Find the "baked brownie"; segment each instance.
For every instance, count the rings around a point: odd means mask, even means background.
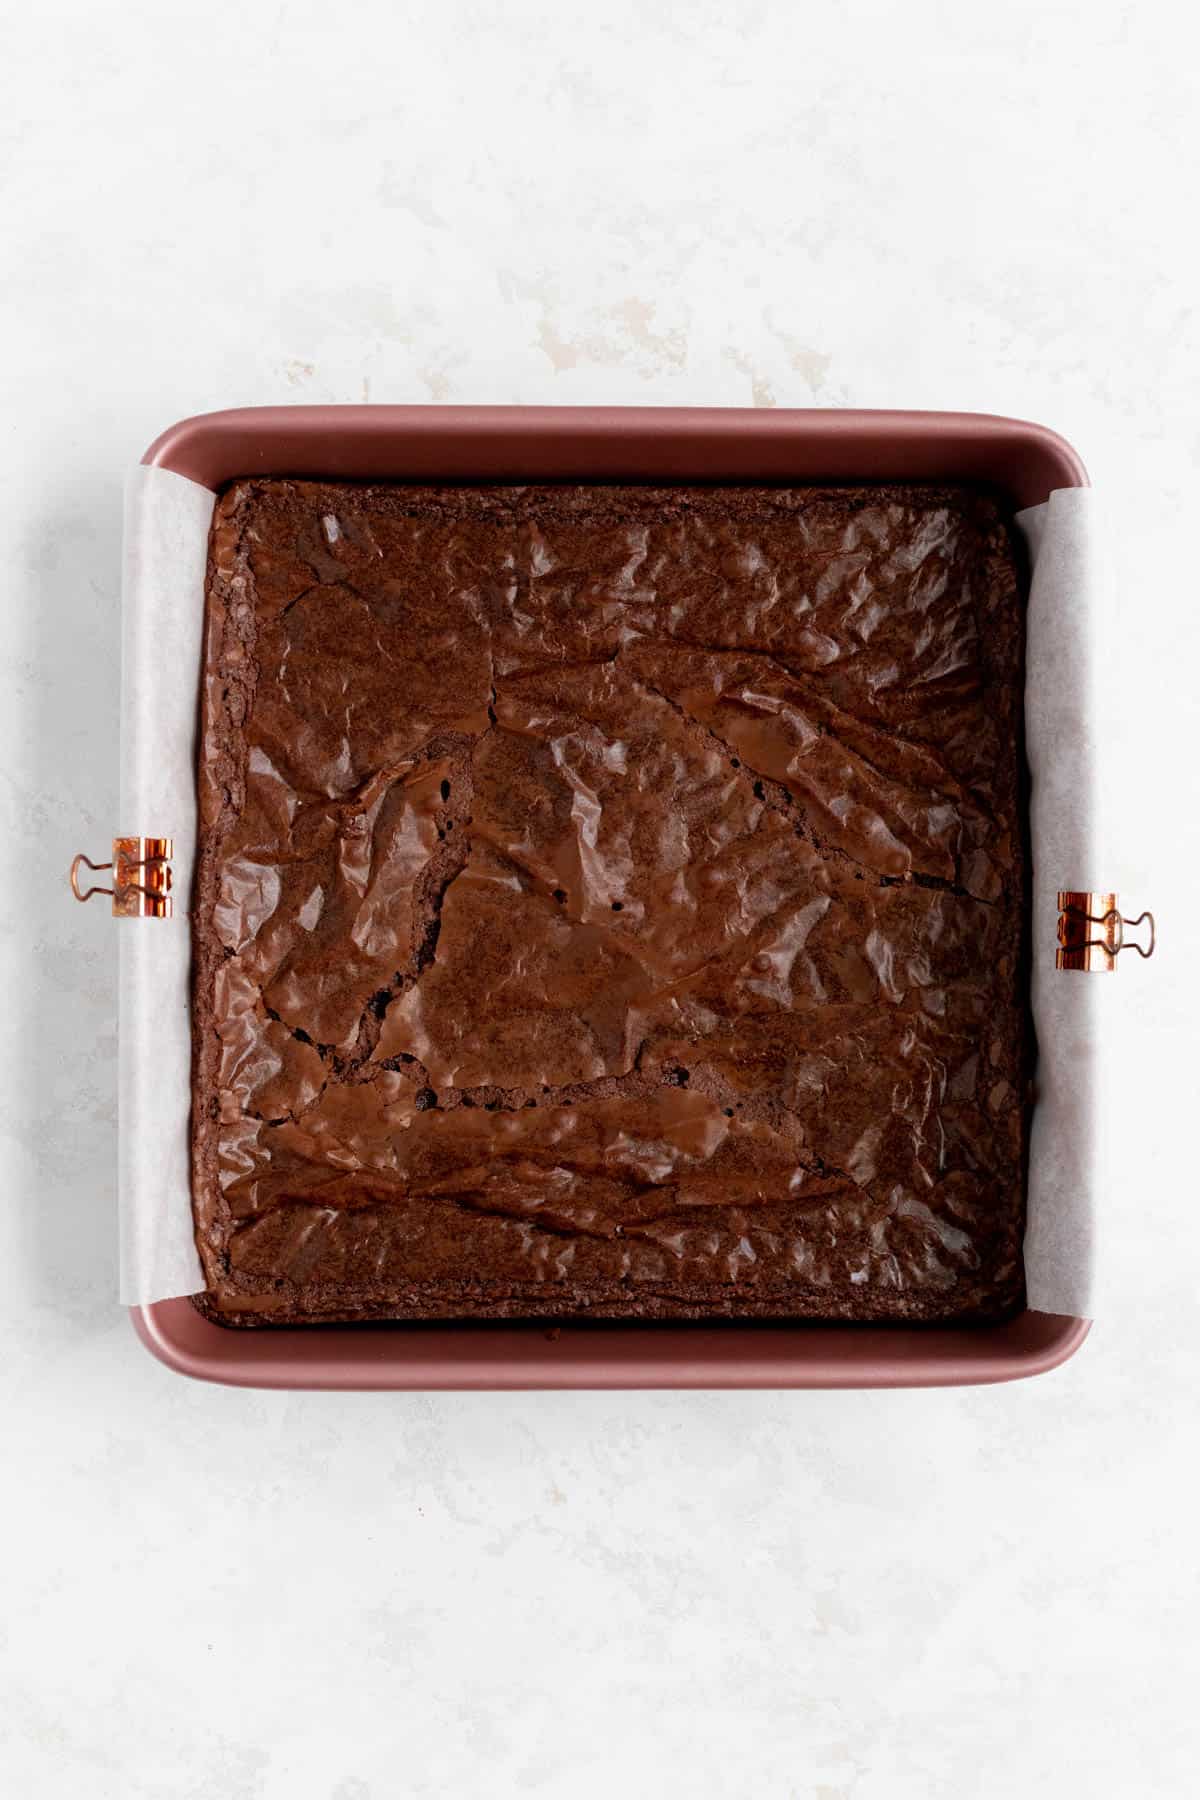
[[[1010,530],[992,500],[967,488],[411,487],[246,480],[219,499],[211,536],[199,778],[200,830],[195,912],[193,1199],[210,1316],[229,1323],[452,1318],[798,1318],[894,1321],[1000,1317],[1021,1303],[1027,1018],[1020,788],[1023,616]]]

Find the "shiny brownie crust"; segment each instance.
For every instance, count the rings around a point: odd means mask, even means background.
[[[1009,528],[993,500],[968,488],[406,487],[252,479],[222,495],[212,524],[203,673],[194,954],[193,1200],[209,1317],[239,1325],[373,1319],[762,1318],[904,1321],[1000,1318],[1020,1305],[1028,1034],[1021,773],[1022,599]]]

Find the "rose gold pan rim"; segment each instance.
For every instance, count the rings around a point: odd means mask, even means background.
[[[370,480],[530,480],[534,479],[796,481],[979,480],[1002,488],[1017,508],[1037,504],[1056,488],[1089,485],[1085,467],[1072,446],[1048,428],[1026,421],[984,414],[832,409],[470,407],[345,405],[233,409],[184,419],[160,434],[141,459],[217,490],[234,479],[261,475]]]
[[[1017,509],[1039,503],[1054,489],[1087,485],[1085,467],[1069,443],[1043,426],[1007,418],[961,413],[728,409],[307,406],[234,410],[184,419],[155,439],[142,461],[215,489],[253,475],[390,481],[403,480],[845,481],[980,481],[999,489]],[[918,1387],[994,1383],[1044,1373],[1072,1357],[1091,1329],[1086,1319],[1029,1311],[1003,1325],[962,1327],[713,1324],[591,1327],[564,1323],[551,1338],[544,1322],[523,1326],[419,1325],[230,1329],[206,1321],[185,1298],[130,1309],[134,1326],[146,1347],[169,1368],[198,1379],[265,1388],[424,1390]]]
[[[205,1320],[186,1298],[130,1309],[135,1328],[147,1349],[177,1373],[226,1385],[307,1390],[486,1391],[696,1389],[821,1389],[898,1388],[996,1384],[1053,1370],[1073,1355],[1090,1332],[1090,1322],[1075,1317],[1027,1311],[1005,1325],[971,1328],[789,1325],[747,1328],[734,1324],[604,1328],[562,1324],[550,1338],[545,1322],[522,1326],[384,1326],[224,1329]]]

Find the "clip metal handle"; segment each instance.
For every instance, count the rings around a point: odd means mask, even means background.
[[[77,901],[86,902],[96,894],[113,895],[114,889],[93,885],[81,892],[79,884],[79,871],[82,866],[94,872],[101,872],[113,868],[112,863],[95,863],[83,853],[77,853],[70,866],[69,879],[73,895]]]
[[[68,878],[76,901],[85,902],[98,894],[111,896],[113,917],[134,917],[171,918],[173,913],[171,859],[174,853],[172,838],[120,837],[112,840],[112,860],[108,863],[96,863],[83,853],[77,853],[71,864]],[[83,867],[93,872],[113,871],[113,886],[92,885],[81,890],[80,871]]]
[[[1121,914],[1116,894],[1065,890],[1058,893],[1058,948],[1056,955],[1056,968],[1094,972],[1115,972],[1121,951],[1134,949],[1142,959],[1150,959],[1156,947],[1156,927],[1153,914],[1147,910],[1132,919]],[[1125,931],[1137,929],[1145,923],[1149,926],[1149,943],[1145,945],[1127,936]],[[1099,927],[1099,934],[1091,934],[1090,927]]]

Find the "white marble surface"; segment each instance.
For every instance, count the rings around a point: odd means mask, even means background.
[[[761,1796],[765,1800],[952,1800],[1190,1795],[1196,1789],[1198,1210],[1189,1121],[1195,1110],[1195,745],[1198,263],[1190,205],[1200,147],[1200,35],[1192,8],[1151,3],[558,5],[56,4],[7,6],[0,194],[4,581],[0,596],[3,979],[7,1018],[0,1307],[5,1472],[0,1491],[0,1790],[41,1800],[392,1800],[392,1796]],[[1104,627],[1125,697],[1109,753],[1115,862],[1161,914],[1163,952],[1110,989],[1123,1107],[1108,1129],[1110,1292],[1089,1346],[1060,1374],[1009,1389],[897,1395],[286,1397],[191,1386],[149,1360],[115,1304],[114,929],[102,911],[75,908],[63,882],[70,854],[111,834],[116,796],[120,491],[124,471],[173,418],[230,403],[363,400],[924,405],[1015,412],[1055,425],[1077,444],[1112,503],[1117,600]]]

